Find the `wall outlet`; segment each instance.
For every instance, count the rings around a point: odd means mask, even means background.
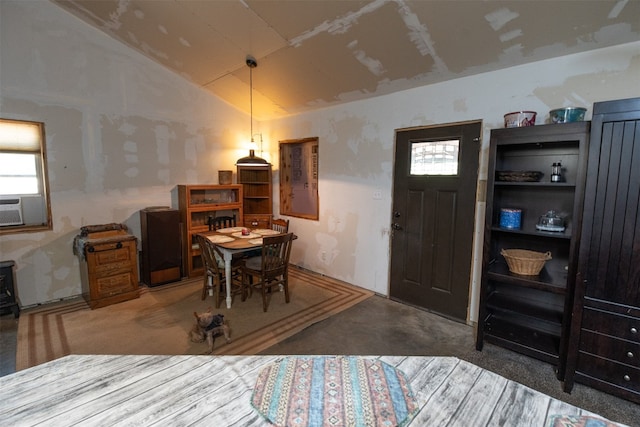
[[[375,190],[373,193],[373,199],[376,200],[381,200],[382,198],[382,192],[379,190]]]

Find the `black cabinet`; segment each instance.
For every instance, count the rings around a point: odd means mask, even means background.
[[[182,276],[182,240],[180,212],[166,207],[150,207],[140,211],[142,245],[141,262],[142,282],[149,286],[154,286],[180,280]]]
[[[574,279],[577,262],[577,248],[581,226],[590,122],[578,122],[517,128],[497,129],[492,131],[490,144],[482,280],[476,347],[481,351],[484,340],[556,365],[559,377],[563,377],[564,363],[567,347]],[[512,273],[500,251],[504,249],[523,249],[542,253],[551,252],[551,258],[536,276]],[[551,231],[537,227],[539,218],[551,210],[563,219],[563,229]],[[553,163],[562,165],[561,179],[551,178]],[[506,213],[519,215],[515,225],[501,220]]]
[[[575,380],[640,404],[640,98],[594,103],[584,211],[569,348],[564,388],[570,392]]]
[[[16,298],[15,287],[15,274],[14,269],[15,265],[15,261],[0,261],[0,314],[5,314],[12,312],[15,318],[19,317],[20,309]]]

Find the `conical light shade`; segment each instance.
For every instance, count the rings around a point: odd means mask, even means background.
[[[255,152],[252,148],[248,156],[237,160],[236,165],[245,166],[269,166],[269,163],[265,159],[255,156]]]

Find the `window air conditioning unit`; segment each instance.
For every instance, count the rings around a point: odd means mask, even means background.
[[[23,224],[22,208],[21,197],[12,197],[10,198],[0,198],[0,226],[21,225]]]

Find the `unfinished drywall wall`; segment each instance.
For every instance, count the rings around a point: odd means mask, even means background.
[[[238,141],[249,140],[249,117],[199,88],[84,23],[48,1],[0,2],[0,77],[0,117],[44,122],[54,230],[48,232],[7,235],[0,238],[1,259],[13,259],[16,263],[17,292],[21,305],[28,306],[75,296],[81,293],[79,260],[73,255],[72,246],[74,236],[84,224],[125,223],[133,234],[140,238],[139,211],[148,206],[172,206],[172,192],[177,184],[218,184],[218,169],[235,169],[234,162],[249,150]]]
[[[288,118],[269,123],[271,139],[288,139],[315,136],[319,137],[320,218],[317,222],[291,218],[291,229],[300,237],[294,246],[292,263],[387,295],[388,291],[389,258],[394,144],[394,131],[400,128],[481,119],[484,123],[479,187],[481,197],[474,212],[469,212],[469,220],[476,222],[473,276],[469,321],[476,321],[484,211],[484,185],[486,178],[486,152],[491,128],[503,127],[503,115],[511,111],[525,109],[539,112],[537,123],[542,125],[548,118],[548,110],[564,106],[580,106],[589,108],[586,119],[590,119],[592,102],[640,96],[640,43],[632,43],[460,79]]]
[[[234,160],[245,155],[248,148],[238,141],[248,137],[248,117],[72,17],[47,1],[31,2],[0,2],[0,116],[45,122],[54,226],[51,232],[4,236],[0,238],[1,258],[16,260],[19,299],[25,306],[77,295],[80,291],[79,264],[71,249],[74,236],[82,225],[123,221],[140,237],[138,211],[146,206],[171,204],[171,192],[177,183],[217,183],[217,169],[233,169]],[[291,230],[299,236],[293,247],[293,263],[387,295],[388,286],[389,233],[395,128],[483,119],[485,149],[491,127],[501,127],[503,113],[524,108],[538,110],[540,124],[551,108],[573,105],[590,107],[594,101],[640,96],[640,43],[633,43],[456,80],[275,121],[258,124],[265,141],[263,156],[275,163],[274,194],[278,195],[277,140],[319,136],[320,221],[291,218]],[[477,212],[468,214],[481,225],[483,205],[480,201]],[[478,275],[480,240],[476,240],[475,269]],[[475,319],[476,295],[472,295],[470,319]],[[279,215],[277,197],[274,202],[275,215]]]

